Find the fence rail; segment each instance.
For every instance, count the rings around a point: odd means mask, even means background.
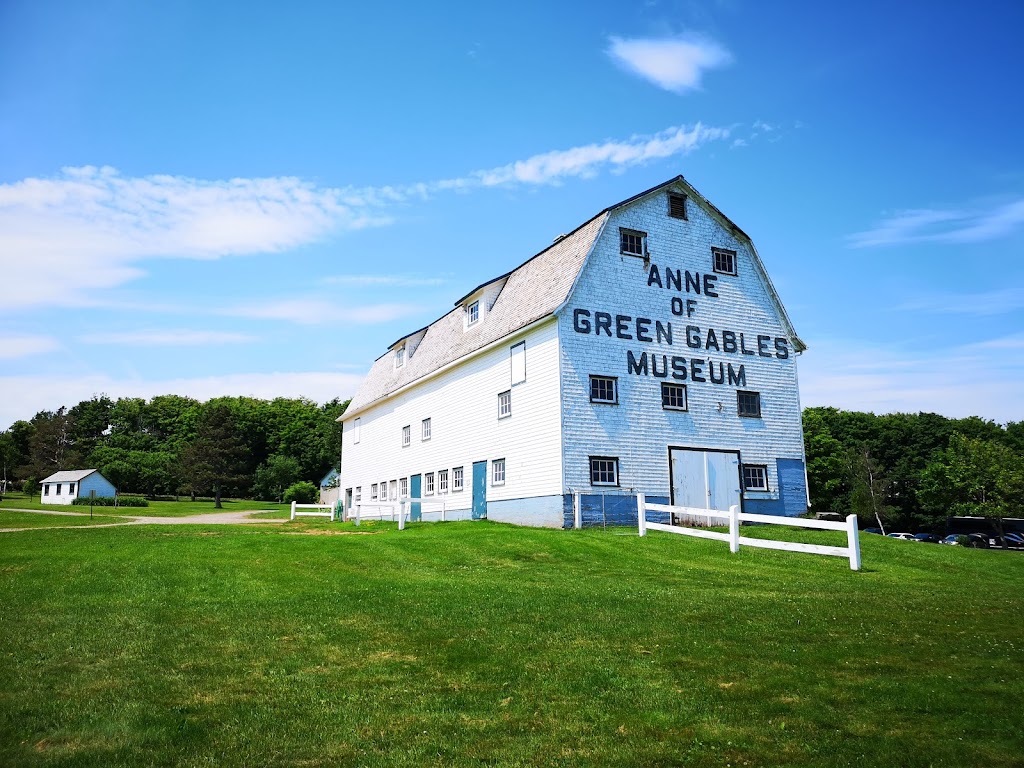
[[[291,521],[298,517],[329,517],[332,522],[335,520],[335,505],[331,504],[297,504],[294,500],[291,504]],[[298,510],[312,509],[317,511],[300,511]]]
[[[647,504],[643,493],[638,493],[637,498],[639,536],[645,536],[647,529],[728,542],[732,553],[738,552],[741,545],[762,548],[799,552],[848,558],[852,570],[860,570],[861,560],[856,515],[849,515],[844,523],[765,515],[740,513],[738,506],[734,505],[727,511],[701,509],[661,504]],[[822,530],[846,531],[847,535],[847,547],[840,547],[819,545],[739,536],[740,522],[791,526]],[[668,513],[670,522],[673,515],[706,517],[710,526],[712,520],[726,521],[730,530],[726,533],[653,522],[646,521],[647,510]]]
[[[397,518],[399,530],[404,530],[406,522],[412,522],[412,504],[421,504],[420,515],[426,506],[440,507],[442,523],[447,520],[447,503],[444,499],[416,497],[407,497],[393,501],[385,502],[361,502],[354,505],[355,517],[355,524],[360,525],[362,519],[384,519],[389,516],[393,522]],[[372,511],[368,514],[364,512],[364,507],[372,510],[377,509],[377,514]]]

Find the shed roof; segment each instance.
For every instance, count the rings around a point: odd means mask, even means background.
[[[78,482],[89,475],[98,471],[95,469],[84,469],[82,470],[67,470],[59,471],[40,481],[40,484],[45,483]]]

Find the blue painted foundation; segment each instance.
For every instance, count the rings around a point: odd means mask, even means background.
[[[638,523],[636,495],[581,494],[581,527],[625,526],[636,527]],[[574,524],[573,494],[566,494],[562,496],[563,512],[562,527],[572,529]],[[647,518],[650,522],[668,522],[668,513],[648,511]],[[668,504],[670,499],[666,496],[646,496],[647,503]]]

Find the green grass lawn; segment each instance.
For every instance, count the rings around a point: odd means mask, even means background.
[[[166,517],[177,517],[235,511],[263,510],[273,512],[279,517],[289,509],[289,505],[259,501],[227,499],[222,500],[222,509],[216,509],[211,499],[192,501],[183,496],[181,501],[150,501],[148,507],[118,507],[115,512],[120,515],[128,515]],[[21,493],[6,493],[0,504],[0,510],[14,508],[63,511],[88,511],[88,506],[41,504],[39,494],[29,495]],[[116,508],[94,506],[94,514],[101,510],[111,514]]]
[[[46,515],[29,512],[19,512],[0,509],[0,529],[7,528],[65,527],[69,527],[120,522],[127,522],[124,517],[107,516],[95,514],[91,520],[87,508],[84,515]]]
[[[0,549],[0,764],[24,766],[246,765],[757,766],[1020,766],[1024,761],[1024,557],[1017,553],[969,550],[863,536],[864,571],[855,574],[844,560],[748,548],[732,556],[725,544],[653,532],[643,540],[627,529],[572,531],[531,530],[486,523],[413,524],[400,533],[392,523],[338,524],[306,521],[266,527],[158,526],[4,534]],[[825,542],[828,536],[802,531],[783,535]]]

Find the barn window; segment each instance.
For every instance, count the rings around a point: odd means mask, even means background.
[[[382,481],[380,484],[380,501],[387,501],[387,481]]]
[[[422,420],[421,429],[421,441],[427,441],[431,439],[432,429],[432,425],[431,418],[427,418]]]
[[[449,474],[447,468],[438,472],[438,494],[444,494],[448,493],[449,487]]]
[[[525,341],[516,344],[511,347],[511,385],[515,385],[526,381],[525,352]]]
[[[378,501],[378,486],[375,482],[371,486],[371,501]]]
[[[685,384],[661,383],[662,405],[663,409],[667,410],[688,411],[687,389]]]
[[[391,480],[389,484],[389,496],[391,500],[398,500],[397,489],[397,480]]]
[[[408,497],[409,493],[408,484],[408,478],[402,477],[399,482],[400,483],[399,494],[400,498]]]
[[[674,218],[683,219],[687,219],[686,205],[687,199],[686,195],[675,193],[668,193],[669,212],[669,216]]]
[[[361,418],[356,418],[353,423],[353,443],[357,445],[360,441],[361,425]]]
[[[492,485],[504,485],[506,476],[505,465],[505,459],[505,458],[492,460]]]
[[[433,472],[424,474],[424,493],[427,495],[433,495],[435,490],[435,476]]]
[[[638,256],[642,257],[646,254],[645,243],[646,234],[639,231],[624,228],[620,228],[620,253],[625,255]]]
[[[590,459],[590,476],[592,485],[615,486],[619,485],[618,478],[618,458],[612,457],[606,457],[592,456]]]
[[[713,269],[715,273],[730,275],[737,275],[736,256],[736,251],[718,248],[712,248],[713,264]]]
[[[357,486],[356,488],[355,486],[355,502],[357,503],[361,502],[361,486]]]
[[[473,325],[479,321],[479,301],[475,301],[467,306],[467,325]]]
[[[395,369],[400,368],[404,366],[406,349],[404,345],[395,350]]]
[[[617,404],[617,378],[613,377],[590,375],[590,402],[604,404]]]
[[[757,392],[739,390],[737,393],[737,407],[739,416],[744,417],[761,418],[761,413],[760,394]]]
[[[464,468],[460,466],[453,469],[453,492],[458,492],[463,490],[463,486]]]
[[[511,391],[506,391],[498,394],[499,404],[499,419],[505,418],[511,416]]]
[[[743,464],[743,475],[744,487],[747,490],[762,491],[769,491],[767,479],[767,465],[759,465]]]
[[[409,446],[411,443],[411,425],[407,425],[402,428],[402,446],[405,447]]]

